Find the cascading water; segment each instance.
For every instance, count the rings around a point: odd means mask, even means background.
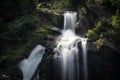
[[[53,50],[56,52],[54,56],[54,60],[55,62],[60,64],[61,72],[62,75],[59,76],[63,77],[60,79],[65,80],[80,80],[79,77],[80,77],[79,62],[78,46],[78,44],[80,41],[83,45],[82,44],[83,52],[84,53],[85,53],[84,57],[86,54],[85,49],[86,51],[85,46],[87,45],[84,45],[84,42],[86,43],[86,39],[85,41],[86,38],[82,38],[78,36],[75,35],[75,27],[74,29],[77,19],[77,13],[75,12],[71,12],[67,11],[64,15],[64,28],[62,33],[63,34],[59,36],[56,42],[57,42],[57,47]],[[83,62],[85,62],[84,65],[85,68],[83,69],[86,71],[85,73],[85,78],[86,77],[87,77],[86,73],[87,74],[86,67],[87,69],[86,61]],[[85,57],[83,58],[86,59]],[[83,79],[85,80],[86,78]]]
[[[66,11],[68,12],[64,13],[64,30],[71,29],[69,30],[75,31],[75,27],[74,27],[77,21],[77,13],[75,12]]]
[[[83,58],[83,66],[84,78],[83,76],[84,80],[88,80],[88,76],[87,63],[87,45],[86,47],[87,43],[87,39],[83,39],[81,40],[82,44],[82,48]]]
[[[41,45],[37,45],[33,50],[28,58],[29,59],[25,59],[20,62],[18,66],[19,66],[23,73],[23,74],[24,79],[22,80],[31,80],[32,77],[35,72],[38,65],[41,61],[44,53],[45,53],[45,47],[44,47]]]
[[[79,75],[78,77],[77,74],[80,74],[76,72],[79,71],[78,60],[78,51],[77,44],[79,41],[79,37],[77,36],[75,36],[74,32],[71,30],[67,30],[66,32],[65,30],[60,38],[60,42],[59,40],[57,47],[55,49],[57,52],[54,57],[57,58],[59,57],[62,69],[62,76],[63,80],[76,80],[78,79]],[[76,64],[75,62],[76,60]],[[77,79],[75,79],[76,77]]]

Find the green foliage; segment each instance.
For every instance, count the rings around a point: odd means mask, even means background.
[[[20,0],[19,2],[24,13],[27,14],[28,13],[32,13],[34,10],[35,12],[36,6],[38,4],[38,0]]]
[[[116,10],[120,10],[120,6],[119,3],[120,5],[120,0],[99,0],[99,3],[105,6],[106,7],[106,11],[107,9],[110,13],[111,15],[111,13],[114,14]]]
[[[21,28],[25,27],[24,24],[26,24],[29,23],[27,24],[35,22],[31,28],[31,26],[27,26],[28,27],[27,30],[32,30],[32,28],[34,26],[35,28],[35,25],[39,20],[36,16],[32,15],[25,15],[21,17],[22,18],[17,19],[12,22],[11,21],[8,25],[9,31],[13,32],[17,30],[17,29],[21,29]],[[24,29],[25,29],[26,28],[24,28]]]
[[[34,41],[36,41],[36,36],[32,34],[33,32],[33,30],[34,32],[37,26],[38,28],[39,24],[39,20],[36,15],[30,14],[32,15],[25,15],[18,19],[16,19],[9,23],[6,23],[6,25],[4,25],[5,28],[1,30],[0,34],[0,38],[1,42],[0,41],[1,46],[0,44],[0,49],[2,49],[2,52],[0,56],[0,63],[3,63],[4,61],[8,61],[6,62],[2,65],[6,65],[8,62],[12,64],[16,63],[19,59],[23,57],[22,53],[23,54],[27,53],[27,52],[29,48],[30,45],[31,47],[33,43],[38,43]],[[38,39],[38,36],[37,37]],[[40,37],[39,38],[40,40]]]
[[[107,36],[106,31],[107,33],[108,28],[107,28],[109,25],[107,22],[107,19],[103,18],[102,18],[96,23],[95,28],[92,29],[94,30],[89,31],[88,29],[87,35],[88,37],[94,40],[96,40],[100,38],[103,38]],[[107,27],[105,26],[107,25]]]
[[[95,0],[87,0],[87,2],[86,0],[87,4],[91,4],[95,2]]]
[[[52,7],[51,3],[45,2],[41,2],[43,3],[39,3],[36,5],[36,9],[38,9],[38,10],[42,8],[45,8],[50,9]]]
[[[61,0],[52,0],[51,4],[52,2],[52,8],[57,9],[69,8],[71,5],[70,0],[65,0],[67,1]]]
[[[95,42],[95,43],[97,47],[98,50],[101,46],[105,45],[104,44],[104,39],[100,39]]]
[[[53,0],[49,1],[39,1],[41,2],[36,5],[37,9],[44,8],[52,9],[59,10],[65,9],[63,10],[67,9],[72,10],[76,10],[85,5],[85,1],[87,0]]]
[[[87,37],[92,39],[93,40],[98,39],[98,37],[94,30],[90,29],[89,29],[86,35],[87,35]]]
[[[101,18],[96,24],[95,28],[91,29],[93,30],[88,30],[87,35],[88,37],[94,40],[101,39],[102,38],[106,38],[110,41],[116,44],[120,44],[119,40],[120,42],[120,36],[119,38],[120,32],[120,17],[117,15],[113,16],[112,16],[110,20],[109,20],[105,18]]]
[[[0,3],[1,6],[0,7],[1,8],[0,11],[0,21],[2,24],[3,26],[4,24],[5,23],[10,22],[15,19],[21,17],[21,16],[29,13],[29,14],[33,13],[36,9],[35,7],[38,2],[38,0],[2,0]]]
[[[5,1],[1,0],[4,1],[0,3],[1,7],[0,11],[2,15],[0,15],[0,65],[3,65],[1,66],[0,67],[0,74],[6,73],[10,72],[8,71],[13,72],[10,70],[6,71],[6,68],[12,66],[12,65],[16,65],[20,60],[28,56],[33,47],[38,44],[45,45],[47,35],[50,33],[50,30],[53,25],[52,24],[50,20],[48,19],[43,20],[44,16],[42,17],[36,15],[38,14],[34,13],[32,12],[34,12],[36,8],[35,7],[37,3],[37,0],[12,0],[14,1],[6,0]],[[10,76],[9,78],[11,80],[19,80],[17,79],[11,78],[11,76],[14,73],[10,73],[8,76]],[[1,75],[0,75],[0,79],[1,79]],[[49,23],[46,22],[48,21]],[[3,78],[2,80],[4,80]]]
[[[40,27],[37,28],[36,32],[41,33],[40,35],[43,36],[47,36],[50,32],[50,30],[53,25],[42,21],[40,23]]]
[[[112,16],[112,22],[111,22],[114,27],[119,29],[120,27],[120,21],[119,16]]]
[[[0,33],[0,39],[4,41],[2,42],[3,44],[5,40],[5,43],[7,39],[9,41],[12,42],[10,41],[14,42],[14,41],[19,43],[22,39],[23,40],[25,39],[23,37],[29,34],[30,32],[31,31],[35,29],[38,25],[38,21],[39,21],[37,17],[33,15],[27,15],[23,16],[19,19],[17,19],[3,26],[7,28],[4,29],[6,30]]]
[[[25,57],[27,57],[34,46],[38,44],[45,45],[47,35],[50,33],[50,30],[52,26],[52,24],[47,23],[37,18],[37,16],[31,15],[27,15],[20,18],[21,19],[16,19],[16,20],[8,24],[9,29],[7,30],[9,31],[7,35],[7,37],[11,38],[12,43],[9,41],[7,41],[4,39],[0,46],[3,48],[2,52],[0,56],[0,65],[3,65],[3,68],[6,68],[7,67],[15,64],[19,62],[18,61]],[[5,33],[7,33],[7,32],[3,32],[5,36]],[[18,33],[23,35],[19,35],[18,37]],[[24,41],[18,41],[20,40],[26,40]],[[30,27],[31,24],[32,27]],[[8,42],[7,43],[7,44],[4,43]],[[28,25],[29,23],[30,25]],[[2,38],[1,36],[0,38]],[[1,66],[0,68],[1,70]]]
[[[112,15],[113,13],[115,15],[116,10],[119,10],[120,12],[120,7],[119,3],[120,5],[120,0],[86,0],[85,4],[89,7],[93,5],[95,6],[95,4],[97,4],[101,6],[104,6],[104,10],[105,8],[107,12],[110,12],[108,13]]]

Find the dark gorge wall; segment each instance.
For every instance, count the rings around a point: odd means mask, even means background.
[[[95,52],[88,51],[88,62],[89,66],[88,64],[89,69],[88,67],[89,75],[89,80],[113,80],[120,79],[119,75],[118,75],[120,70],[119,67],[120,63],[120,59],[119,58],[120,54],[109,47],[105,46],[103,46],[99,51]]]

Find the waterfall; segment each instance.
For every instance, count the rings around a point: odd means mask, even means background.
[[[87,63],[87,39],[83,39],[81,40],[82,42],[82,47],[83,59],[83,66],[84,78],[83,76],[84,80],[88,80],[88,76]]]
[[[29,59],[25,59],[21,61],[18,65],[20,68],[22,70],[24,79],[22,80],[31,80],[32,77],[35,72],[37,67],[39,66],[37,65],[41,62],[44,52],[45,54],[45,48],[41,45],[37,45],[32,51],[30,54],[31,55],[27,58]]]
[[[75,12],[66,11],[68,12],[64,13],[64,30],[71,29],[73,32],[75,30],[74,25],[75,27],[75,23],[77,22],[77,13]]]
[[[79,37],[75,35],[73,31],[72,30],[68,30],[64,32],[63,32],[62,36],[61,36],[58,44],[56,48],[55,47],[56,54],[54,56],[55,60],[56,58],[60,59],[60,63],[62,68],[62,74],[61,72],[63,80],[78,80],[74,78],[77,78],[80,76],[77,77],[77,71],[79,71],[78,60],[78,51],[77,44],[79,41]]]
[[[57,45],[55,49],[54,48],[55,53],[54,58],[55,63],[59,63],[59,65],[61,69],[60,75],[62,78],[62,80],[80,80],[79,77],[80,77],[79,60],[78,47],[78,43],[81,42],[82,46],[81,46],[83,49],[83,54],[86,54],[83,56],[87,55],[86,52],[86,45],[83,44],[86,44],[87,41],[86,38],[82,38],[78,36],[75,35],[75,25],[77,21],[77,14],[76,12],[72,12],[66,11],[68,12],[64,13],[64,28],[61,35],[56,39],[56,43]],[[84,69],[84,70],[88,70],[86,69],[87,67],[85,57],[84,57],[85,63],[83,63],[85,68]],[[84,77],[87,77],[87,71],[85,73],[86,76]]]

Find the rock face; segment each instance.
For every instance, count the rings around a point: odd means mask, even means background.
[[[57,15],[55,12],[53,13],[42,11],[40,11],[38,12],[40,19],[43,19],[41,20],[47,22],[45,23],[50,23],[54,25],[53,27],[57,27],[62,29],[63,27],[63,15],[61,14]]]
[[[118,74],[120,73],[119,70],[120,72],[120,60],[119,56],[120,58],[120,53],[119,53],[112,48],[107,46],[103,46],[96,52],[89,50],[88,53],[88,64],[89,70],[88,68],[89,72],[88,70],[89,74],[89,80],[119,80],[120,78]]]
[[[100,18],[100,17],[104,17],[109,18],[109,15],[105,15],[108,13],[106,12],[104,7],[97,3],[95,3],[90,5],[89,5],[85,7],[82,7],[81,10],[78,11],[78,15],[79,19],[78,21],[79,25],[78,24],[79,28],[79,31],[77,32],[84,33],[89,29],[93,28],[95,26],[96,20]]]
[[[88,59],[88,80],[115,80],[120,79],[119,74],[118,74],[120,70],[120,60],[119,56],[120,58],[120,53],[118,53],[115,49],[108,46],[102,46],[98,51],[96,47],[96,46],[93,42],[89,42],[87,43],[88,51],[87,50],[88,57],[87,55]],[[41,70],[40,68],[41,73],[40,71],[41,80],[61,80],[60,74],[60,70],[59,70],[57,65],[54,65],[53,57],[52,57],[54,53],[52,48],[50,51],[50,49],[49,48],[50,52],[44,56],[43,63],[41,65]],[[79,43],[79,59],[80,69],[82,72],[82,63],[83,65],[82,60],[82,53],[81,55],[82,51],[80,45],[82,43]],[[83,75],[80,75],[81,80],[83,80]],[[58,64],[59,66],[59,63]]]
[[[56,34],[61,34],[62,31],[63,30],[56,27],[52,27],[51,31]]]

